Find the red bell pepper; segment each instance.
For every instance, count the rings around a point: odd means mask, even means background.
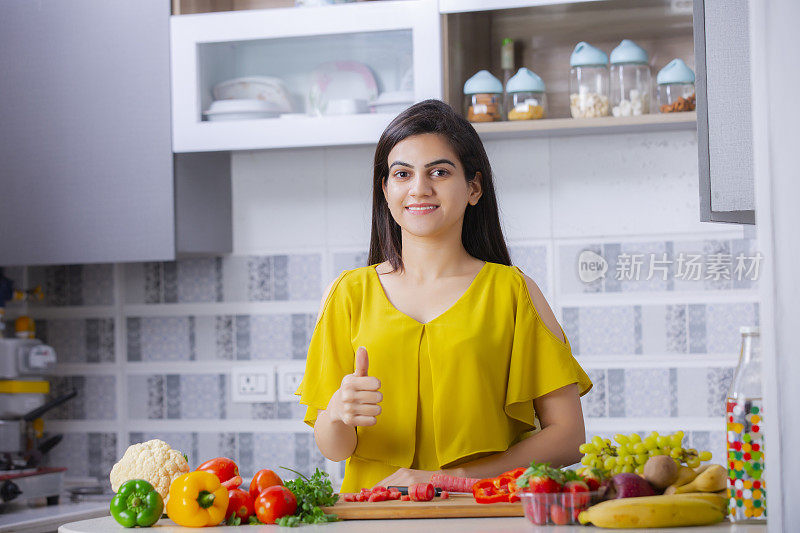
[[[477,503],[486,503],[509,502],[509,494],[507,490],[500,489],[495,483],[495,479],[490,478],[488,479],[483,479],[474,484],[472,488],[473,495]]]

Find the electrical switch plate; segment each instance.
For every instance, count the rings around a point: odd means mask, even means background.
[[[305,368],[305,360],[298,360],[294,361],[281,362],[277,367],[278,386],[277,395],[278,401],[285,402],[297,402],[300,398],[294,394],[301,382]]]
[[[254,403],[271,402],[275,401],[275,367],[266,365],[260,365],[256,366],[236,366],[231,369],[231,398],[233,402],[244,403]]]

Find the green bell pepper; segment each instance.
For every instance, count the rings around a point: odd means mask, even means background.
[[[138,526],[149,527],[156,523],[162,516],[164,505],[162,497],[149,482],[139,479],[133,479],[124,483],[111,501],[110,508],[111,515],[118,523],[127,528]]]

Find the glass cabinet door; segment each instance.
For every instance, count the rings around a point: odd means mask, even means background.
[[[388,122],[401,110],[424,98],[442,98],[439,16],[433,0],[406,0],[362,3],[311,8],[291,8],[176,16],[172,17],[173,105],[173,148],[176,152],[250,149],[375,143]]]

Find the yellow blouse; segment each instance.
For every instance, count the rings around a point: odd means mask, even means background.
[[[313,427],[319,409],[325,409],[344,376],[353,372],[355,352],[359,346],[366,346],[369,358],[369,374],[381,379],[382,409],[377,425],[357,428],[358,443],[352,457],[348,458],[341,492],[354,492],[363,487],[371,487],[400,467],[430,470],[455,466],[483,455],[503,451],[538,427],[532,400],[569,384],[577,382],[581,396],[593,385],[572,355],[569,343],[559,340],[543,323],[532,303],[522,272],[516,267],[486,262],[463,295],[448,310],[424,324],[397,310],[387,298],[374,265],[342,272],[332,286],[310,342],[304,377],[296,393],[301,396],[300,403],[308,406],[304,421]]]

